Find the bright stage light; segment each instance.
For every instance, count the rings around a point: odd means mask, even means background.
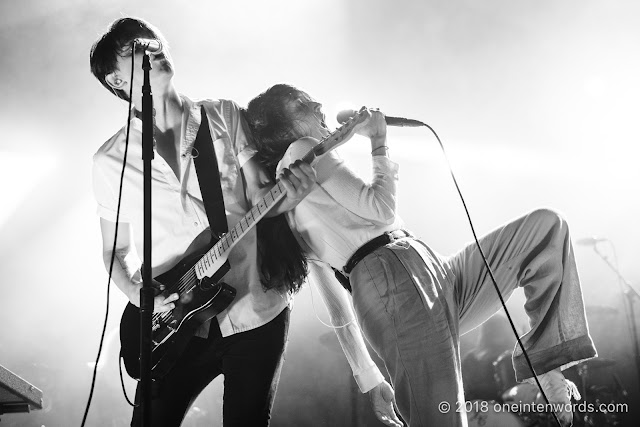
[[[40,153],[36,154],[31,153],[7,152],[0,152],[0,181],[6,183],[0,191],[0,198],[4,201],[0,206],[0,226],[1,228],[18,209],[23,201],[30,195],[31,190],[46,176],[53,170],[57,163],[57,159],[54,155]]]

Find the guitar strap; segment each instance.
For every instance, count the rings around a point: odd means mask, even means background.
[[[204,106],[201,106],[201,122],[193,147],[192,153],[205,209],[209,222],[212,234],[218,236],[228,231],[223,196],[220,182],[219,169],[214,149],[207,117]]]

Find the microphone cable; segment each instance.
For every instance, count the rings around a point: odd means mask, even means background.
[[[482,257],[484,264],[487,269],[495,290],[499,298],[515,337],[519,346],[532,373],[536,383],[548,407],[552,407],[539,381],[538,376],[534,369],[527,352],[524,347],[502,295],[497,284],[494,274],[487,260],[484,252],[481,246],[471,219],[470,214],[454,173],[445,149],[441,140],[433,128],[427,124],[422,122],[416,121],[430,130],[438,141],[451,175],[452,179],[464,208],[474,239],[476,245]],[[551,411],[558,425],[562,427],[562,424],[553,408]]]
[[[81,427],[84,427],[86,422],[96,384],[98,366],[104,342],[109,314],[110,302],[110,288],[116,250],[121,206],[123,183],[129,145],[130,125],[131,121],[132,95],[134,68],[135,50],[135,46],[132,42],[131,61],[131,74],[129,96],[129,106],[127,112],[127,123],[124,156],[120,178],[114,235],[112,250],[108,274],[107,291],[105,314],[104,321],[97,354],[94,366],[91,384],[89,394],[81,424]],[[124,382],[122,382],[123,389],[126,399],[131,405],[124,389]]]
[[[320,323],[327,327],[335,330],[345,328],[352,324],[358,324],[355,316],[346,323],[337,326],[325,323],[318,314],[315,304],[313,292],[313,285],[318,287],[323,286],[328,286],[322,284],[323,278],[314,277],[316,278],[312,280],[310,274],[308,279],[311,301],[315,316]],[[329,264],[317,258],[309,258],[308,260],[317,264],[317,268],[324,270],[332,267]],[[325,308],[331,317],[327,302],[325,302]],[[333,275],[329,274],[331,281],[337,281]],[[341,292],[345,289],[341,285],[339,288],[339,292]],[[340,300],[340,296],[336,296],[336,300]],[[354,314],[352,309],[351,307],[352,314]]]

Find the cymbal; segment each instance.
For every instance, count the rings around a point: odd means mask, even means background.
[[[542,399],[542,396],[537,386],[533,384],[527,383],[522,383],[514,386],[505,391],[501,396],[503,401],[508,402],[519,402],[532,404],[535,403],[541,403]]]
[[[599,358],[594,358],[583,362],[578,365],[581,366],[586,366],[587,368],[594,369],[612,366],[618,362],[612,359],[597,357]]]

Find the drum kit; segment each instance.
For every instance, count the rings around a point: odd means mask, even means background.
[[[538,404],[545,404],[544,399],[536,385],[528,383],[517,383],[511,360],[511,351],[505,351],[493,362],[495,385],[499,392],[496,401],[472,401],[467,407],[467,415],[470,427],[488,426],[503,427],[552,427],[557,426],[555,419],[551,413],[522,410],[509,411],[504,408],[534,408]],[[603,404],[615,404],[625,401],[626,391],[620,386],[613,389],[609,386],[599,385],[592,379],[594,372],[610,371],[612,377],[617,378],[611,370],[616,364],[615,360],[603,358],[595,358],[581,363],[574,368],[570,368],[565,374],[577,373],[576,383],[585,403],[577,406],[577,410],[574,414],[574,427],[609,427],[621,425],[619,415],[614,412],[606,412],[586,411],[588,404],[596,406]],[[580,408],[584,408],[585,412],[581,412]]]

